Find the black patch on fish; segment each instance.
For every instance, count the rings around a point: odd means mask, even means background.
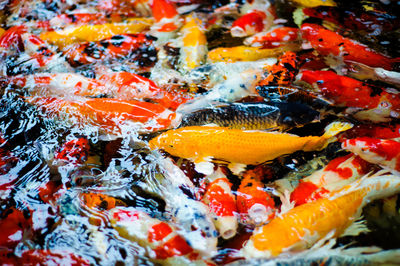
[[[110,42],[113,46],[117,47],[121,47],[124,43],[126,39],[126,37],[122,35],[115,35],[110,38]]]
[[[90,57],[91,57],[95,59],[101,59],[101,58],[103,54],[104,50],[99,47],[96,43],[90,43],[84,48],[83,53]]]

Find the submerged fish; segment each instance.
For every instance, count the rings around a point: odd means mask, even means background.
[[[267,129],[280,129],[284,130],[290,128],[290,127],[301,126],[308,123],[319,120],[319,113],[306,105],[298,103],[272,102],[270,103],[259,102],[255,103],[234,103],[213,108],[212,107],[200,110],[196,112],[184,116],[180,125],[181,126],[191,126],[198,125],[215,124],[219,126],[232,128],[235,129],[245,129],[249,130],[256,129],[260,130]]]

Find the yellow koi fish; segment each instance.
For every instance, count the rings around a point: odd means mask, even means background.
[[[296,47],[293,47],[293,45],[287,45],[277,48],[273,48],[265,49],[257,47],[238,46],[234,47],[222,47],[214,49],[208,52],[208,60],[211,62],[218,62],[222,61],[225,62],[248,61],[255,61],[266,58],[273,57],[278,57],[286,51],[291,50],[296,50]]]
[[[374,200],[388,197],[400,192],[400,177],[393,175],[382,175],[381,171],[373,176],[360,179],[337,193],[333,193],[330,198],[322,198],[315,201],[298,206],[279,216],[274,219],[268,224],[255,230],[253,234],[242,250],[243,254],[246,258],[263,257],[265,258],[277,256],[283,252],[306,250],[322,239],[335,238],[344,235],[357,235],[361,232],[368,230],[365,225],[357,221],[360,217],[362,209],[366,204]]]
[[[207,40],[204,31],[201,26],[201,21],[191,15],[186,18],[186,22],[180,31],[182,35],[183,46],[181,49],[181,65],[184,71],[189,71],[201,65],[205,60],[207,52]]]
[[[197,126],[184,127],[168,131],[151,140],[149,143],[151,149],[162,149],[174,156],[190,159],[195,162],[206,162],[208,158],[212,158],[238,164],[254,165],[269,161],[283,155],[292,153],[299,150],[308,151],[319,150],[324,148],[332,137],[339,133],[352,127],[350,123],[334,122],[326,127],[326,132],[321,136],[312,136],[302,137],[295,135],[285,133],[258,131],[247,131],[236,129],[231,129],[223,127]]]
[[[334,0],[290,0],[293,2],[303,7],[310,8],[320,6],[336,6],[336,4]]]
[[[135,18],[131,19],[125,23],[109,23],[94,25],[86,25],[73,27],[69,28],[59,31],[53,31],[45,32],[40,35],[40,38],[46,41],[51,44],[56,45],[62,48],[68,45],[78,42],[84,42],[99,41],[103,39],[111,37],[115,35],[122,34],[133,34],[141,32],[147,29],[152,25],[153,21],[152,19],[144,18]]]

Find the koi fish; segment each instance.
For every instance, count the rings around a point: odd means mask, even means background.
[[[42,33],[40,36],[41,39],[59,47],[62,48],[68,45],[78,42],[94,42],[109,38],[115,35],[124,34],[135,34],[143,31],[149,28],[152,23],[152,20],[147,18],[136,18],[128,21],[128,23],[109,23],[94,25],[88,25],[78,26],[58,31],[51,31]]]
[[[215,255],[217,246],[217,239],[218,233],[210,216],[210,209],[202,202],[195,199],[196,197],[194,190],[195,188],[191,180],[184,174],[182,170],[178,167],[168,158],[163,158],[159,153],[153,153],[155,156],[152,161],[156,162],[164,178],[160,183],[159,193],[162,195],[166,203],[166,211],[172,215],[172,219],[175,223],[182,231],[186,240],[193,249],[201,253],[203,256],[208,257]]]
[[[291,2],[293,2],[303,7],[307,7],[309,8],[321,6],[336,6],[336,4],[334,0],[291,0]]]
[[[53,74],[43,73],[31,75],[8,77],[4,78],[7,83],[26,88],[31,95],[46,96],[52,96],[69,97],[73,96],[100,97],[105,97],[116,98],[120,100],[128,100],[147,99],[160,104],[167,108],[175,109],[181,104],[190,99],[184,95],[180,95],[160,88],[151,80],[136,74],[128,72],[115,72],[117,73],[104,74],[96,79],[87,78],[79,74],[67,73],[59,73]]]
[[[372,176],[364,178],[357,181],[328,198],[322,198],[315,201],[298,206],[279,216],[274,219],[268,224],[254,231],[250,239],[242,249],[243,255],[247,258],[265,258],[278,256],[282,253],[294,250],[304,250],[314,245],[318,240],[346,235],[357,235],[361,232],[368,230],[361,224],[354,221],[360,218],[362,209],[366,204],[374,200],[387,197],[395,194],[400,191],[400,180],[398,176],[390,175],[382,175],[382,171]]]
[[[178,30],[182,23],[179,16],[174,3],[168,0],[153,0],[153,4],[151,6],[152,12],[155,22],[151,27],[150,33],[158,38],[161,42],[168,41],[174,37],[176,31]]]
[[[338,190],[360,178],[366,174],[371,170],[371,165],[359,157],[351,154],[331,160],[325,167],[302,179],[296,188],[290,193],[290,201],[295,203],[295,207],[317,199],[325,197],[331,193]]]
[[[239,61],[254,61],[271,57],[276,57],[282,54],[286,51],[291,50],[297,50],[290,45],[286,45],[277,48],[265,49],[258,47],[239,46],[233,47],[224,47],[216,48],[208,52],[208,60],[211,62],[218,62],[222,61],[227,63]]]
[[[288,43],[294,42],[299,39],[299,29],[291,27],[278,27],[266,32],[261,32],[245,39],[244,42],[245,45],[256,47],[261,47],[265,49],[269,49],[279,47]]]
[[[138,34],[126,34],[114,35],[108,38],[102,39],[98,41],[86,42],[74,45],[68,48],[65,52],[66,60],[73,66],[77,66],[96,63],[95,62],[126,59],[136,64],[141,67],[150,67],[154,65],[157,60],[157,52],[153,44],[154,37],[140,33]]]
[[[76,265],[89,266],[90,262],[79,255],[62,250],[49,250],[33,249],[29,249],[25,250],[18,256],[13,252],[7,253],[7,255],[5,251],[0,251],[0,257],[3,264],[12,265],[24,265],[28,264],[39,265],[48,264],[50,261],[58,265],[65,264],[72,265]]]
[[[260,178],[254,170],[249,170],[244,173],[239,187],[236,193],[237,197],[236,202],[239,213],[245,222],[249,220],[252,223],[257,225],[262,224],[272,219],[275,215],[276,210],[274,201],[264,188],[264,184],[261,182]]]
[[[185,23],[179,32],[182,34],[182,41],[183,45],[180,50],[181,50],[180,61],[181,68],[185,71],[189,71],[196,67],[200,66],[204,62],[206,58],[207,52],[207,41],[203,28],[202,30],[201,21],[190,14],[186,19]]]
[[[310,17],[322,19],[342,26],[346,28],[360,31],[375,32],[389,31],[397,29],[400,25],[399,19],[395,16],[386,12],[382,12],[374,10],[363,9],[357,8],[346,8],[346,11],[342,8],[335,7],[329,6],[320,6],[312,8],[305,8],[301,10],[305,15]]]
[[[263,31],[265,29],[264,20],[266,20],[267,16],[268,15],[264,12],[259,10],[255,10],[253,11],[243,15],[239,18],[233,22],[231,29],[231,35],[234,37],[243,37],[255,34],[256,33]]]
[[[399,58],[390,58],[372,50],[367,46],[350,39],[343,37],[337,33],[336,33],[316,24],[305,23],[301,27],[302,38],[309,42],[314,49],[324,56],[331,55],[338,57],[342,57],[345,63],[349,61],[354,61],[373,67],[381,67],[387,70],[391,70],[393,68],[393,64],[399,61]]]
[[[5,231],[0,235],[0,246],[4,248],[13,248],[19,243],[23,240],[24,232],[25,230],[29,230],[32,226],[31,213],[23,211],[13,207],[12,207],[3,211],[0,217],[0,224],[1,228]]]
[[[350,64],[348,70],[349,70],[347,74],[352,77],[361,80],[366,80],[368,79],[381,81],[395,86],[400,87],[400,73],[398,72],[393,71],[389,71],[379,67],[377,68],[373,68],[363,64],[355,62],[349,62]]]
[[[106,132],[112,132],[116,133],[120,131],[124,123],[133,122],[138,124],[140,130],[157,130],[169,127],[176,116],[176,114],[160,105],[146,102],[134,101],[128,101],[112,99],[99,98],[89,99],[82,101],[73,101],[63,100],[59,98],[53,98],[40,97],[36,98],[26,98],[27,101],[36,105],[50,115],[61,116],[65,113],[82,124],[92,124],[98,126]]]
[[[233,164],[255,165],[272,160],[280,156],[301,150],[306,151],[320,150],[324,148],[332,138],[337,134],[352,127],[349,123],[334,122],[327,126],[326,131],[321,137],[314,136],[302,137],[285,133],[256,131],[247,131],[218,127],[198,126],[186,127],[170,130],[163,133],[149,142],[150,149],[162,149],[172,155],[192,160],[196,163],[207,162],[212,158],[229,162],[233,168]]]
[[[229,76],[225,81],[214,86],[211,90],[204,94],[200,95],[189,101],[179,106],[178,110],[176,111],[183,114],[187,114],[207,107],[211,105],[216,102],[231,102],[239,100],[255,92],[255,88],[261,77],[263,70],[261,69],[251,69]]]
[[[380,139],[389,139],[400,138],[400,124],[396,124],[392,125],[391,124],[381,125],[367,125],[361,124],[363,125],[358,125],[347,131],[342,133],[340,136],[340,139],[349,139],[361,137],[370,137]]]
[[[259,102],[257,103],[235,103],[208,108],[191,113],[183,116],[180,127],[187,126],[214,124],[224,127],[228,127],[234,129],[258,130],[271,129],[276,129],[285,130],[292,127],[301,126],[319,120],[319,113],[306,105],[298,103],[272,102],[269,103]]]
[[[206,191],[203,197],[202,201],[209,206],[211,212],[214,216],[214,223],[216,228],[220,235],[224,239],[229,239],[236,235],[238,227],[236,202],[235,201],[235,197],[232,192],[231,189],[232,184],[230,183],[228,179],[223,173],[219,167],[214,173],[206,177],[209,183],[206,188]]]
[[[278,58],[278,62],[269,68],[269,71],[267,77],[261,81],[260,80],[259,86],[280,86],[291,85],[292,81],[294,81],[298,72],[299,67],[298,66],[298,62],[297,57],[295,53],[291,51],[288,51]]]
[[[353,139],[345,140],[342,144],[343,148],[354,153],[370,163],[377,164],[383,167],[393,170],[397,173],[400,173],[400,155],[399,150],[400,146],[400,142],[388,139],[380,139],[368,137],[361,137]]]
[[[400,110],[400,99],[399,94],[382,89],[345,76],[338,75],[331,71],[303,71],[298,77],[298,79],[312,85],[314,87],[320,91],[322,95],[333,101],[338,106],[357,108],[354,110],[349,109],[348,111],[356,111],[355,117],[362,120],[370,120],[376,122],[383,122],[388,121],[392,118],[398,118]]]
[[[177,233],[177,229],[171,226],[167,223],[151,217],[147,214],[130,207],[114,207],[109,213],[111,224],[118,232],[123,237],[134,242],[136,242],[145,247],[149,256],[156,261],[166,263],[168,260],[170,264],[181,262],[180,263],[194,261],[199,259],[199,254],[193,250],[193,249],[182,236]]]
[[[87,138],[83,137],[75,139],[74,139],[64,143],[62,147],[56,151],[55,155],[55,159],[64,161],[75,164],[82,164],[87,160],[90,146],[89,147],[89,142]]]

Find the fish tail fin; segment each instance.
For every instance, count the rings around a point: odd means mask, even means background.
[[[353,124],[346,122],[336,122],[338,121],[330,123],[325,129],[325,132],[323,136],[322,137],[326,139],[329,139],[335,136],[341,132],[345,131],[353,127]]]

